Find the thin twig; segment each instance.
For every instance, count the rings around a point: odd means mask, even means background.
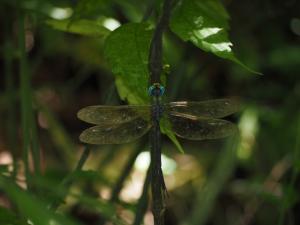
[[[28,72],[27,63],[26,49],[25,42],[25,16],[20,6],[19,5],[18,12],[18,25],[19,37],[18,41],[20,54],[19,63],[20,64],[19,71],[20,83],[21,105],[21,117],[22,125],[23,145],[22,152],[23,156],[23,161],[25,166],[25,170],[26,182],[28,189],[30,188],[30,180],[31,176],[30,175],[29,162],[30,140],[30,126],[28,118],[29,113],[29,108],[31,105],[29,94],[29,80],[30,80]]]
[[[70,187],[73,182],[74,178],[76,174],[77,173],[82,170],[82,169],[90,154],[91,149],[90,148],[89,146],[85,146],[85,147],[81,156],[73,172],[63,179],[59,186],[63,187],[67,189]],[[56,200],[49,204],[48,208],[54,210],[56,210],[60,205],[62,203],[65,196],[60,197],[62,198]]]
[[[151,181],[152,203],[152,209],[154,220],[154,225],[163,225],[164,223],[165,200],[166,190],[162,171],[161,166],[161,142],[160,119],[160,108],[160,98],[159,94],[155,94],[152,99],[152,106],[151,110],[152,120],[152,126],[150,134],[151,152]],[[154,31],[153,37],[151,41],[149,57],[149,73],[150,71],[149,87],[155,83],[162,83],[160,78],[163,68],[162,69],[163,61],[162,63],[163,46],[163,34],[165,30],[168,26],[170,15],[172,7],[172,0],[165,0],[163,6],[163,11]]]
[[[164,2],[162,15],[157,25],[151,42],[149,58],[150,83],[151,86],[154,83],[160,83],[161,79],[160,78],[162,70],[162,40],[163,34],[166,28],[168,27],[169,19],[172,7],[172,0],[165,0]]]
[[[17,143],[16,139],[17,135],[17,129],[16,100],[14,96],[14,92],[16,92],[14,82],[14,78],[12,69],[13,67],[13,57],[12,53],[14,50],[12,42],[12,30],[11,32],[12,21],[11,14],[7,12],[6,19],[4,23],[5,27],[5,33],[4,56],[4,67],[5,83],[6,93],[8,101],[7,100],[8,105],[7,118],[7,125],[6,130],[7,128],[8,145],[11,151],[13,158],[13,170],[12,175],[13,179],[16,179],[17,171]],[[6,7],[9,9],[11,7]]]
[[[38,140],[36,126],[36,122],[32,106],[32,95],[31,78],[26,51],[26,15],[21,6],[18,6],[18,17],[19,45],[20,57],[19,61],[20,65],[19,71],[20,81],[21,107],[22,132],[23,138],[23,159],[25,166],[26,181],[28,188],[31,188],[30,181],[31,178],[29,164],[29,157],[30,151],[32,154],[34,170],[36,175],[40,175],[40,150],[38,144]]]

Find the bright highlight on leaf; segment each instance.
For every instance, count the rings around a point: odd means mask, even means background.
[[[201,29],[197,31],[194,32],[198,32],[198,33],[197,37],[198,36],[204,39],[205,38],[206,38],[212,35],[217,34],[220,30],[221,32],[222,28],[212,27],[211,28],[207,28]]]
[[[233,44],[230,41],[228,37],[229,23],[228,25],[229,16],[219,0],[205,0],[201,1],[193,0],[183,0],[175,9],[171,19],[170,26],[172,31],[180,37],[184,41],[189,41],[202,50],[212,53],[219,57],[230,60],[240,65],[252,73],[258,73],[252,70],[242,63],[235,55],[232,49]]]
[[[110,30],[111,31],[115,30],[116,29],[121,26],[120,22],[112,18],[106,18],[105,20],[104,18],[103,25],[103,26]]]
[[[240,120],[239,127],[241,139],[241,142],[237,152],[237,156],[241,159],[245,160],[249,158],[251,155],[255,144],[255,140],[256,134],[259,128],[258,125],[258,118],[257,111],[254,109],[247,109],[243,114]]]
[[[140,153],[136,160],[135,165],[136,169],[140,170],[141,171],[146,172],[150,164],[151,159],[150,154],[149,152],[144,152]],[[177,166],[177,165],[176,161],[170,158],[163,154],[162,154],[161,158],[162,162],[162,167],[163,173],[167,175],[171,175],[175,170]]]

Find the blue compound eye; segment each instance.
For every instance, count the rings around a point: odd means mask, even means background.
[[[150,96],[162,96],[164,94],[165,90],[165,88],[161,85],[158,83],[154,83],[153,85],[149,87],[148,92]]]

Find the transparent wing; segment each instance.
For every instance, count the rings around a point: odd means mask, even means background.
[[[79,138],[82,142],[90,144],[117,144],[128,143],[133,141],[139,138],[145,134],[149,130],[151,126],[150,122],[141,118],[137,118],[131,121],[119,124],[104,124],[92,127],[83,131]]]
[[[197,102],[189,102],[185,101],[177,102],[171,102],[167,104],[165,104],[165,108],[166,112],[172,115],[180,115],[182,116],[191,115],[199,117],[210,118],[222,118],[231,114],[239,110],[239,103],[237,100],[233,99],[214,99],[216,100],[212,100]]]
[[[77,113],[77,117],[81,120],[92,124],[116,124],[125,123],[133,120],[139,117],[143,117],[146,120],[150,120],[150,106],[148,105],[136,105],[116,106],[112,106],[96,105],[94,106],[89,106],[82,109]]]
[[[231,135],[238,131],[236,125],[228,121],[219,119],[200,118],[193,116],[185,117],[169,115],[169,119],[172,127],[173,132],[178,136],[186,139],[195,140],[214,139],[223,138]]]

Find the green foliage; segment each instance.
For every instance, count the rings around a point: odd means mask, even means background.
[[[115,206],[106,202],[101,199],[90,196],[86,194],[79,194],[71,190],[69,190],[72,183],[76,183],[84,181],[89,182],[93,181],[96,182],[102,182],[103,177],[94,171],[75,170],[66,177],[61,184],[58,185],[50,180],[49,177],[36,177],[33,181],[36,187],[37,187],[45,193],[47,193],[48,201],[47,207],[50,217],[54,216],[51,213],[57,209],[57,207],[64,203],[64,199],[67,197],[73,199],[75,202],[92,211],[95,211],[116,224],[123,224],[121,220],[116,217],[115,212]],[[104,182],[106,185],[107,183],[105,180]],[[53,187],[57,187],[54,190]]]
[[[150,100],[147,92],[149,79],[148,66],[149,47],[153,32],[153,26],[159,17],[162,1],[155,2],[134,0],[41,0],[18,1],[2,0],[0,6],[2,51],[0,62],[2,91],[0,95],[0,145],[1,149],[0,182],[0,203],[0,225],[48,225],[57,224],[76,225],[80,220],[82,224],[101,223],[123,224],[136,216],[136,225],[140,224],[148,207],[150,172],[145,180],[145,186],[141,199],[127,200],[123,195],[144,171],[135,167],[134,158],[128,159],[128,154],[135,147],[135,143],[121,146],[102,146],[92,149],[90,157],[78,156],[83,147],[77,137],[84,127],[76,118],[76,112],[80,107],[101,103],[119,105],[119,97],[130,104],[149,104]],[[164,62],[171,65],[171,71],[166,69],[162,79],[167,90],[165,98],[171,100],[197,100],[229,96],[242,96],[245,109],[255,109],[255,124],[250,117],[240,124],[240,114],[231,118],[241,126],[241,139],[235,142],[238,146],[224,145],[228,140],[197,142],[186,140],[179,143],[165,118],[161,119],[161,129],[173,142],[182,153],[185,148],[185,155],[179,154],[169,142],[163,142],[164,154],[173,158],[177,166],[172,175],[165,180],[172,202],[167,209],[178,224],[233,224],[246,218],[252,224],[262,225],[273,224],[298,224],[299,220],[296,214],[299,203],[300,140],[299,109],[299,44],[299,25],[297,1],[276,3],[256,2],[223,1],[232,15],[234,27],[229,34],[229,16],[220,0],[181,0],[173,10],[170,26],[172,32],[166,31],[164,37]],[[250,65],[268,75],[263,77],[247,76],[247,72],[237,55],[241,56]],[[114,18],[124,25],[113,32],[106,29],[103,22],[105,18]],[[66,20],[59,20],[55,13],[67,12]],[[108,196],[116,187],[118,191],[113,202]],[[216,56],[211,58],[208,54],[199,54],[199,48]],[[145,23],[136,23],[150,12]],[[230,37],[237,43],[238,48],[233,48]],[[225,64],[217,58],[236,62]],[[115,94],[114,81],[119,92]],[[5,161],[12,155],[12,162]],[[137,146],[143,151],[149,148]],[[107,95],[113,96],[105,101]],[[19,187],[20,183],[28,188]],[[131,169],[126,171],[131,162]],[[172,224],[168,217],[167,224]]]
[[[23,217],[27,222],[31,221],[32,223],[42,225],[48,225],[52,223],[55,223],[67,225],[74,225],[79,224],[63,216],[50,211],[47,209],[46,205],[25,191],[22,190],[13,183],[4,177],[0,177],[0,186],[10,198],[17,207],[19,211]],[[9,217],[12,218],[12,216]]]
[[[53,28],[58,30],[77,34],[89,36],[97,38],[105,38],[110,32],[108,29],[103,26],[103,20],[94,21],[85,19],[73,20],[68,19],[66,20],[56,20],[52,19],[45,22]]]
[[[108,9],[109,11],[109,6],[111,6],[111,1],[109,0],[79,0],[81,1],[76,1],[74,9],[74,18],[94,18],[99,16],[99,13],[103,13],[107,12]]]
[[[228,25],[229,16],[225,9],[219,1],[220,0],[206,0],[202,1],[192,0],[183,0],[176,8],[171,18],[170,26],[173,32],[179,36],[184,41],[191,41],[194,45],[203,50],[214,54],[219,57],[230,60],[239,64],[250,71],[256,73],[244,65],[234,54],[232,48],[233,44],[228,37],[229,23]]]
[[[108,37],[105,43],[104,53],[109,63],[113,73],[117,77],[116,83],[121,99],[126,100],[132,104],[142,104],[149,103],[149,98],[147,90],[149,77],[148,66],[148,56],[153,29],[148,24],[142,23],[141,24],[135,23],[130,23],[123,26],[112,32]]]
[[[24,225],[24,222],[17,217],[18,216],[13,213],[13,212],[6,208],[2,207],[0,207],[0,223],[4,225]]]

